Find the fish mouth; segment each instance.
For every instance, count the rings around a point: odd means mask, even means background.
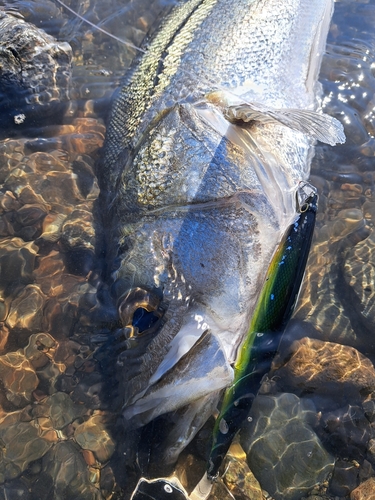
[[[209,326],[214,323],[202,306],[184,304],[183,311],[180,304],[169,304],[167,308],[156,295],[143,289],[137,288],[126,294],[121,301],[119,308],[120,316],[124,326],[123,331],[126,338],[124,350],[118,358],[117,364],[120,379],[122,383],[124,396],[123,415],[131,428],[143,426],[161,414],[176,410],[225,387],[232,381],[233,372],[221,342]]]
[[[205,330],[183,356],[177,357],[187,348],[189,340],[179,353],[172,347],[170,351],[171,355],[168,360],[168,356],[163,360],[155,374],[150,378],[148,387],[134,397],[131,403],[123,408],[123,415],[130,428],[142,427],[160,415],[175,411],[197,401],[204,400],[208,395],[217,393],[232,383],[233,377],[233,371],[226,358],[225,353],[218,338],[209,330]]]

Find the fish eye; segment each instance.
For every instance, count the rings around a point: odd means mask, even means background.
[[[148,311],[142,307],[140,307],[134,311],[132,323],[132,326],[138,328],[138,332],[141,333],[149,329],[159,320],[159,316],[153,311]]]
[[[161,304],[161,299],[156,293],[140,288],[134,288],[129,291],[121,298],[119,308],[119,313],[121,321],[124,327],[128,329],[128,337],[133,337],[153,331],[158,325],[164,313],[164,309]]]

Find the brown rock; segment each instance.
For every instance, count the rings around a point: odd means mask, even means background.
[[[104,417],[101,414],[94,415],[88,420],[77,427],[74,434],[75,439],[80,446],[84,449],[92,451],[99,462],[103,463],[109,460],[114,451],[115,446],[113,441],[105,427]]]
[[[279,378],[284,389],[293,387],[293,393],[297,391],[325,394],[334,394],[336,398],[341,395],[346,398],[351,398],[352,403],[362,399],[375,390],[375,370],[371,361],[354,348],[344,345],[307,338],[304,338],[293,343],[290,350],[284,358],[287,361],[272,374]]]
[[[36,333],[42,330],[42,325],[43,309],[45,302],[45,296],[37,286],[33,285],[28,285],[23,290],[11,303],[10,311],[6,323],[10,328],[25,329],[33,333]]]
[[[7,343],[9,334],[9,329],[2,323],[0,323],[0,352],[3,351]],[[1,302],[0,304],[0,310],[1,308]]]
[[[372,477],[366,481],[359,486],[351,492],[350,496],[350,500],[375,500],[375,478]]]
[[[259,483],[248,466],[246,460],[246,455],[238,443],[237,444],[232,445],[226,456],[225,462],[224,464],[225,472],[223,480],[228,489],[237,500],[263,500],[262,490]]]
[[[0,282],[2,287],[8,284],[12,284],[16,282],[23,283],[31,282],[33,278],[32,273],[35,266],[35,259],[39,248],[33,242],[26,243],[20,238],[13,238],[0,241]]]
[[[18,210],[20,208],[20,204],[17,200],[13,193],[10,191],[6,191],[5,193],[1,193],[0,196],[0,206],[1,212],[4,211]]]
[[[34,191],[29,185],[23,187],[19,193],[18,197],[19,201],[22,205],[39,205],[43,206],[47,208],[47,212],[50,207],[46,207],[46,205],[45,201],[42,196],[41,196]]]
[[[88,450],[83,450],[83,456],[86,463],[90,466],[94,466],[96,465],[96,461],[95,456],[92,451]]]
[[[0,357],[0,377],[7,393],[7,398],[14,404],[21,407],[31,401],[32,397],[32,393],[37,387],[39,383],[39,380],[32,366],[22,353],[21,351],[8,353]]]
[[[22,420],[22,412],[18,411],[7,414],[0,414],[0,441],[2,445],[0,452],[0,482],[2,483],[6,480],[14,479],[16,477],[28,467],[30,463],[41,458],[52,446],[57,440],[57,436],[47,419],[41,421],[33,420],[26,422]]]

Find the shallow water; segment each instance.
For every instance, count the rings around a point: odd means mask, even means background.
[[[4,5],[18,9],[26,19],[72,47],[73,66],[70,89],[62,92],[58,79],[56,106],[32,109],[21,100],[6,102],[4,91],[0,101],[7,111],[1,124],[0,165],[0,499],[95,499],[128,498],[138,476],[126,466],[124,455],[133,453],[131,441],[125,438],[116,417],[116,389],[109,383],[110,371],[95,341],[116,325],[116,318],[109,304],[106,309],[97,297],[102,263],[95,252],[96,238],[93,205],[98,193],[94,166],[105,135],[105,120],[111,96],[136,51],[81,22],[56,2],[8,1]],[[312,182],[319,188],[320,198],[316,236],[297,310],[284,338],[272,372],[264,385],[241,436],[241,445],[248,453],[248,463],[260,484],[253,480],[239,445],[229,455],[224,481],[217,484],[211,498],[262,498],[261,488],[275,499],[324,498],[347,498],[360,484],[375,489],[371,477],[375,475],[375,339],[373,335],[375,316],[374,296],[375,242],[375,171],[375,1],[337,1],[321,73],[325,111],[342,120],[348,140],[345,145],[333,147],[318,145],[312,167]],[[173,5],[173,0],[145,0],[98,2],[71,2],[66,3],[95,24],[137,46]],[[179,460],[175,473],[186,487],[191,488],[203,473],[211,425],[210,420]],[[164,430],[156,426],[144,430],[143,445],[134,456],[137,469],[152,475],[172,473],[170,469],[149,464],[149,443]]]

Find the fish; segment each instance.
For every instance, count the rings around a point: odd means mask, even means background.
[[[172,464],[216,409],[222,392],[234,382],[233,366],[239,347],[246,336],[269,264],[282,236],[296,217],[295,197],[300,181],[307,181],[316,140],[334,145],[345,141],[342,125],[334,118],[323,113],[320,105],[318,75],[333,8],[333,0],[187,0],[178,3],[156,33],[146,42],[117,92],[109,116],[106,137],[98,170],[101,191],[98,208],[102,222],[103,248],[106,264],[105,279],[121,325],[115,367],[120,390],[123,420],[127,429],[138,429],[164,414],[175,416],[170,434],[166,440],[163,461]]]

